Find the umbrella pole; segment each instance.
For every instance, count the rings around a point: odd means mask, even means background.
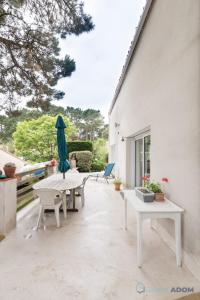
[[[63,179],[65,179],[65,173],[63,173]]]

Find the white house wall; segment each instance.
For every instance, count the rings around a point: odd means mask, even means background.
[[[131,151],[131,140],[127,139],[122,143],[121,138],[132,136],[146,128],[150,128],[151,134],[151,178],[160,181],[162,177],[168,177],[169,181],[165,188],[169,198],[185,209],[183,227],[184,249],[200,259],[200,0],[155,0],[153,6],[141,36],[124,82],[110,117],[110,146],[117,144],[118,151],[117,164],[119,168],[118,174],[124,182],[129,185],[133,184],[131,174],[133,167]],[[164,227],[171,233],[171,222],[164,222]],[[115,123],[120,124],[116,133]],[[109,160],[113,160],[111,152]]]

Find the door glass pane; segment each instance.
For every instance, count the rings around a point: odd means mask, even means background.
[[[136,140],[135,145],[135,186],[142,186],[143,167],[143,139],[138,139],[140,140]]]
[[[150,176],[150,152],[151,144],[151,140],[150,136],[146,136],[145,138],[144,136],[144,176]]]

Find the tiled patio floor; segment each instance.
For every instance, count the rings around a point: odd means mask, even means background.
[[[144,227],[144,264],[141,270],[136,266],[136,223],[133,211],[129,209],[129,231],[123,229],[124,219],[123,202],[119,193],[113,190],[113,186],[102,182],[97,183],[91,180],[86,184],[86,206],[77,213],[69,213],[66,222],[61,214],[62,227],[58,230],[55,226],[54,214],[49,214],[46,221],[47,225],[46,230],[41,229],[37,232],[33,230],[36,223],[38,209],[38,205],[23,219],[18,222],[18,227],[4,240],[0,244],[0,300],[75,300],[105,300],[162,299],[174,299],[183,295],[170,293],[171,287],[194,287],[195,292],[200,290],[200,283],[185,267],[177,268],[174,254],[162,241],[155,231],[151,230],[148,221]],[[146,289],[145,294],[138,294],[135,289],[138,282],[143,283]]]

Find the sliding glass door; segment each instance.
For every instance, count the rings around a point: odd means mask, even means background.
[[[150,154],[151,140],[150,135],[144,137],[144,176],[150,176]]]
[[[141,139],[139,139],[135,141],[135,186],[141,186],[141,179],[143,175],[143,140]]]
[[[150,176],[150,155],[151,143],[151,139],[150,135],[143,135],[135,140],[135,186],[142,186],[143,182],[142,181],[142,177],[145,176]]]

